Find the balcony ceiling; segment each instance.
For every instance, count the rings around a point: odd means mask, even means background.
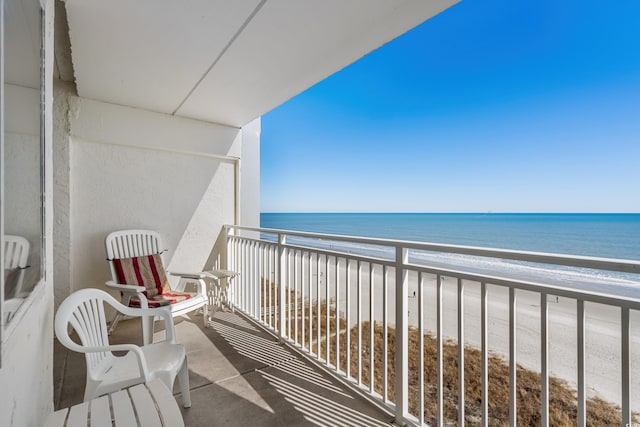
[[[458,0],[306,0],[192,0],[185,2],[170,0],[65,0],[77,92],[81,97],[239,127],[247,123],[455,3]]]

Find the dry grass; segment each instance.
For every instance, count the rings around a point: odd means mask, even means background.
[[[329,363],[335,366],[338,362],[336,350],[339,336],[340,370],[347,372],[346,319],[337,316],[330,300],[328,306],[323,300],[318,308],[317,303],[290,292],[288,296],[291,309],[287,325],[290,337],[296,335],[296,342],[302,343],[303,338],[302,331],[306,328],[303,346],[322,358],[326,357],[327,309],[329,313],[329,344]],[[489,358],[488,391],[489,426],[509,425],[509,365],[501,358],[492,354]],[[541,391],[540,374],[517,366],[517,420],[519,425],[540,425]],[[481,352],[477,348],[465,347],[465,425],[479,425],[482,417],[482,393]],[[455,425],[458,417],[458,344],[454,340],[443,343],[443,402],[445,425]],[[551,377],[549,381],[550,392],[549,411],[550,425],[557,426],[577,425],[577,403],[576,392],[563,380]],[[437,343],[434,337],[428,334],[424,338],[424,418],[426,423],[436,425],[437,403]],[[363,386],[370,387],[370,322],[363,322],[360,327],[361,346],[358,350],[358,326],[350,328],[350,347],[349,352],[350,376],[357,380],[360,375]],[[409,329],[409,412],[417,417],[420,410],[419,332],[415,329]],[[621,408],[598,398],[587,400],[587,426],[621,425]],[[374,379],[373,390],[383,396],[383,373],[384,331],[380,324],[374,323]],[[395,329],[388,327],[387,332],[387,400],[395,402]],[[275,322],[277,317],[275,311],[264,318]],[[358,373],[358,355],[361,355],[361,371]],[[640,422],[639,414],[634,414],[633,421]],[[312,330],[309,330],[309,316],[312,317]],[[275,304],[277,298],[271,297],[271,303]],[[335,333],[337,324],[341,333]],[[321,337],[318,341],[318,326]],[[297,298],[297,312],[294,307]]]
[[[509,425],[509,366],[501,357],[489,356],[488,409],[490,426]],[[541,391],[540,374],[517,366],[517,420],[519,425],[540,425]],[[465,347],[465,425],[475,425],[481,423],[481,394],[482,388],[481,353],[478,349]],[[446,424],[456,424],[458,415],[458,344],[450,341],[443,344],[443,397],[444,417]],[[549,415],[550,425],[559,426],[577,425],[577,405],[576,392],[565,382],[552,376],[549,380],[550,390]],[[424,335],[424,376],[425,380],[424,411],[425,422],[435,426],[437,410],[437,341],[432,335]],[[409,329],[409,411],[413,416],[418,416],[420,403],[419,372],[419,335],[417,330]],[[587,426],[621,425],[620,408],[598,398],[594,398],[587,401]],[[374,329],[374,389],[379,395],[383,393],[382,357],[384,346],[382,325],[375,324]],[[388,399],[395,401],[395,330],[388,327]],[[365,359],[362,363],[362,383],[370,386],[369,359],[369,322],[362,324],[362,354]],[[357,377],[357,328],[352,328],[351,333],[351,374]],[[636,413],[633,421],[638,422],[638,417]],[[346,350],[341,357],[346,358]]]

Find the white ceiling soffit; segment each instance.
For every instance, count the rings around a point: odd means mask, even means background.
[[[66,0],[73,63],[78,94],[83,97],[175,115],[240,127],[450,6],[459,0],[192,0],[185,2],[170,0]]]

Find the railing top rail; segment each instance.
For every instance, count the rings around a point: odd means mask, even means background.
[[[400,248],[438,252],[444,252],[492,258],[496,258],[539,263],[613,271],[636,274],[640,274],[640,260],[631,260],[561,254],[524,251],[446,244],[376,238],[308,232],[240,226],[236,225],[224,225],[227,230],[232,229],[310,238],[337,241],[341,241]]]

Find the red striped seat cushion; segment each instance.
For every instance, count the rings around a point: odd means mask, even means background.
[[[143,286],[147,289],[144,293],[147,298],[149,303],[149,307],[158,307],[176,303],[191,298],[194,294],[175,292],[171,291],[161,257],[158,253],[153,255],[116,259],[112,259],[116,272],[118,283],[139,286]],[[129,305],[133,307],[140,307],[140,301],[136,298],[132,298]]]
[[[168,292],[148,298],[148,306],[151,308],[159,307],[177,303],[178,302],[191,298],[195,294],[190,293],[172,292]],[[138,298],[132,298],[128,306],[135,307],[140,307],[140,302]]]

